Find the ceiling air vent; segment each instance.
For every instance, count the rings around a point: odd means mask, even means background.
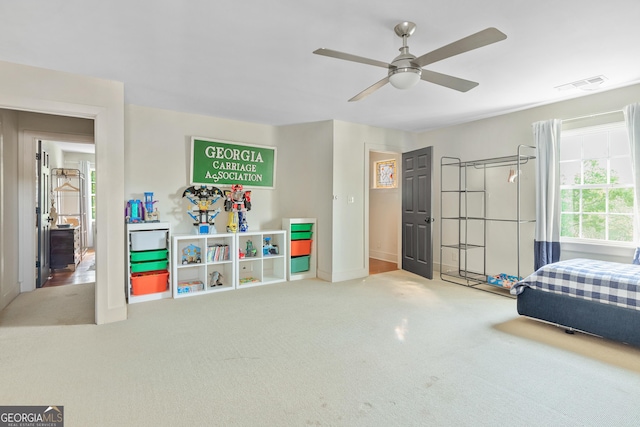
[[[562,91],[570,89],[578,89],[588,91],[596,90],[603,84],[606,79],[606,77],[602,75],[592,77],[555,87],[559,90]]]

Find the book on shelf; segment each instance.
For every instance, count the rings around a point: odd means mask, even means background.
[[[223,244],[216,244],[208,246],[207,251],[207,262],[211,262],[228,261],[230,252],[229,251],[229,245]]]

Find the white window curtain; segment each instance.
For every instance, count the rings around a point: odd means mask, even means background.
[[[559,261],[560,257],[560,200],[559,187],[560,183],[559,164],[559,154],[561,127],[561,121],[556,119],[533,123],[533,130],[536,149],[536,217],[534,251],[535,258],[534,263],[536,270],[547,264]]]
[[[634,237],[637,248],[633,260],[633,264],[640,264],[640,240],[638,234],[640,234],[640,211],[639,207],[640,201],[640,103],[624,106],[623,111],[629,139],[632,167],[632,171],[635,187],[635,200],[634,217],[636,234]]]
[[[85,224],[86,235],[86,239],[85,243],[86,247],[94,247],[93,236],[93,222],[91,218],[91,195],[90,162],[82,159],[79,163],[81,172],[85,179],[84,191],[85,193],[83,199],[85,201],[84,216],[83,220]]]

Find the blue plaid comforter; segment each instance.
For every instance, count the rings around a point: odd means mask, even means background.
[[[516,283],[509,292],[514,295],[519,295],[527,287],[589,300],[640,310],[640,265],[616,263],[585,259],[574,259],[546,265],[523,280]]]

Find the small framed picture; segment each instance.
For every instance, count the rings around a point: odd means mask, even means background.
[[[397,167],[395,158],[389,160],[377,161],[374,163],[375,167],[374,169],[375,173],[374,182],[374,188],[380,188],[378,189],[389,188],[397,188],[397,179],[396,175]]]

